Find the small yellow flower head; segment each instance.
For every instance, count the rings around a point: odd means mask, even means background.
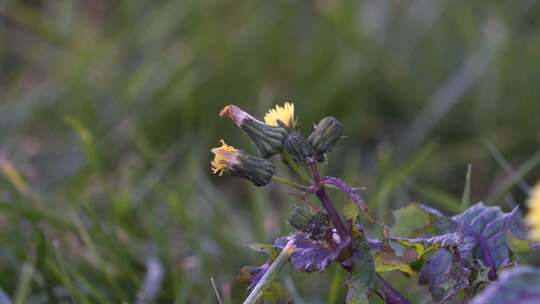
[[[222,146],[212,149],[211,151],[214,155],[214,159],[211,163],[211,168],[214,174],[223,175],[224,172],[229,174],[249,180],[256,186],[263,186],[271,182],[274,171],[274,165],[271,160],[262,158],[244,153],[244,152],[226,144],[222,139],[221,141]]]
[[[211,163],[213,173],[216,174],[222,175],[224,171],[229,170],[235,165],[239,164],[239,159],[238,157],[240,154],[239,150],[233,147],[228,145],[222,140],[220,141],[222,146],[212,149],[211,151],[214,155],[214,159]]]
[[[536,241],[540,241],[540,182],[539,181],[535,187],[532,190],[531,194],[528,200],[528,204],[530,209],[526,219],[527,224],[531,227],[530,236],[532,240]]]
[[[274,108],[269,110],[264,117],[264,122],[268,125],[276,127],[284,127],[289,129],[294,128],[295,123],[294,110],[294,103],[286,103],[282,106],[278,105]]]

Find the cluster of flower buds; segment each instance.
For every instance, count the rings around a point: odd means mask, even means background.
[[[274,166],[270,158],[277,154],[288,154],[296,163],[320,162],[324,161],[325,154],[331,151],[332,147],[340,139],[342,132],[342,124],[336,119],[332,117],[327,117],[323,119],[316,125],[314,130],[307,140],[296,129],[296,119],[294,115],[294,104],[286,103],[282,106],[278,106],[268,111],[264,117],[264,122],[258,120],[237,106],[233,105],[228,105],[220,112],[220,116],[229,118],[250,137],[260,153],[260,157],[251,155],[227,145],[223,141],[221,147],[211,149],[215,156],[211,163],[213,171],[220,174],[224,172],[250,180],[257,186],[264,186],[270,182],[274,171]]]
[[[320,210],[314,213],[309,211],[305,208],[297,206],[290,215],[288,220],[289,224],[297,230],[306,233],[310,239],[315,240],[319,240],[326,239],[332,229],[331,222],[329,216],[324,211]]]

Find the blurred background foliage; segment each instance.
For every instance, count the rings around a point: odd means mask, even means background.
[[[252,242],[268,242],[292,230],[284,222],[296,199],[280,187],[273,185],[258,189],[239,179],[210,175],[210,150],[220,139],[254,153],[254,146],[232,123],[216,116],[223,105],[235,103],[259,117],[273,104],[294,101],[305,135],[321,117],[332,115],[344,122],[346,135],[323,169],[363,189],[362,193],[379,218],[392,223],[391,210],[411,202],[424,202],[450,214],[462,210],[461,200],[468,164],[472,164],[472,200],[508,208],[519,203],[523,208],[529,186],[538,179],[540,128],[540,2],[534,1],[363,0],[269,1],[169,0],[146,1],[4,0],[0,2],[0,253],[0,299],[21,303],[98,303],[145,302],[146,296],[158,303],[217,303],[210,281],[213,277],[225,303],[238,303],[246,293],[234,280],[241,266],[261,262],[263,258],[243,247]],[[297,303],[343,303],[343,274],[335,267],[323,274],[302,275],[286,270],[280,276]],[[412,287],[401,274],[388,274],[395,285],[416,303],[426,303],[429,295],[424,288]]]

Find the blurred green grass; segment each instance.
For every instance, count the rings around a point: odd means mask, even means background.
[[[216,116],[222,106],[234,102],[260,117],[269,106],[294,100],[304,134],[323,116],[333,115],[344,122],[346,138],[342,140],[324,170],[365,188],[362,193],[379,218],[391,222],[391,210],[412,201],[424,202],[450,213],[459,211],[468,163],[472,165],[471,201],[488,199],[487,204],[523,204],[527,187],[539,178],[540,102],[538,87],[540,71],[540,5],[533,1],[348,1],[326,0],[293,2],[285,1],[85,1],[6,0],[0,3],[0,162],[3,174],[0,181],[0,289],[16,303],[107,303],[134,302],[143,285],[149,259],[155,258],[162,264],[163,278],[155,301],[159,303],[216,303],[209,278],[214,278],[225,303],[238,303],[245,293],[234,281],[240,266],[263,260],[242,246],[254,241],[267,242],[290,231],[284,220],[296,200],[278,186],[256,189],[238,179],[211,176],[209,149],[221,139],[253,153],[253,146],[230,123]],[[306,275],[284,271],[282,278],[304,303],[342,302],[341,274],[334,268],[322,274]],[[420,303],[425,297],[425,290],[405,287],[406,279],[391,274],[398,288]]]

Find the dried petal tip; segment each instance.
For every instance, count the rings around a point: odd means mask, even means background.
[[[228,105],[223,108],[219,114],[222,117],[227,116],[232,120],[233,120],[238,127],[242,127],[243,124],[246,119],[254,119],[250,114],[244,111],[240,108],[238,106],[232,105]]]
[[[283,142],[288,132],[283,128],[270,126],[256,119],[246,112],[234,105],[228,105],[220,112],[220,116],[227,116],[251,138],[264,158],[268,158],[280,152],[283,146]]]
[[[294,109],[294,103],[285,103],[283,106],[277,105],[272,109],[267,112],[264,118],[265,124],[276,127],[282,127],[290,129],[294,128],[295,124]]]
[[[526,218],[527,224],[531,227],[530,234],[530,238],[535,241],[540,241],[540,182],[538,182],[536,186],[532,189],[531,194],[528,200],[529,212]]]
[[[332,150],[333,146],[340,138],[342,134],[343,127],[341,123],[333,117],[324,118],[316,125],[314,130],[310,136],[308,137],[308,141],[312,147],[317,153],[317,161],[324,161],[324,155]]]
[[[250,155],[231,146],[229,146],[222,140],[222,146],[211,150],[214,155],[214,159],[211,164],[214,174],[219,174],[220,176],[225,172],[235,176],[249,180],[256,186],[264,186],[270,182],[274,172],[274,164],[270,160]]]
[[[219,174],[219,176],[223,175],[223,172],[231,169],[235,165],[239,164],[239,159],[240,151],[231,146],[227,145],[224,140],[220,140],[222,146],[215,148],[211,149],[211,151],[214,155],[214,159],[211,163],[213,174]]]

